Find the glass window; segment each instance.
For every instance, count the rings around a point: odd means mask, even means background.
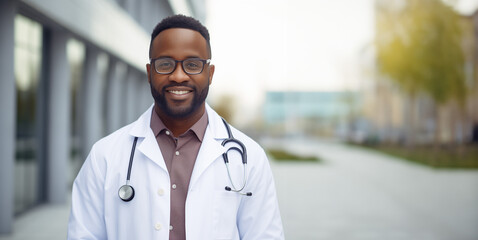
[[[38,23],[31,20],[21,15],[15,16],[15,39],[14,60],[15,64],[14,68],[15,76],[17,104],[16,125],[16,143],[15,178],[15,213],[18,214],[33,205],[38,201],[38,154],[39,145],[37,128],[38,124],[37,111],[37,106],[39,92],[38,85],[41,74],[42,48],[42,26]]]
[[[75,39],[69,39],[67,43],[67,55],[71,73],[71,85],[70,83],[71,91],[71,129],[70,133],[71,139],[71,146],[70,159],[71,163],[70,174],[71,179],[68,179],[72,182],[76,176],[83,162],[81,154],[81,146],[80,133],[82,124],[80,115],[81,105],[81,85],[82,81],[85,57],[85,45],[81,42]]]

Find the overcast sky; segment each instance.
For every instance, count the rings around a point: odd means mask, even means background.
[[[366,52],[370,52],[374,30],[373,0],[207,0],[208,8],[207,25],[210,31],[213,54],[213,64],[217,65],[209,100],[215,102],[224,95],[234,95],[240,111],[249,111],[262,102],[266,91],[282,91],[286,90],[307,91],[337,91],[358,89],[363,78],[360,74],[360,62],[366,61]],[[465,14],[471,14],[478,5],[478,0],[458,0],[456,4],[459,11]]]

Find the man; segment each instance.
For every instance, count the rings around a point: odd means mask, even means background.
[[[198,240],[221,239],[284,239],[272,174],[266,155],[260,146],[241,132],[231,127],[205,103],[215,67],[210,64],[211,52],[208,30],[195,19],[181,15],[175,15],[160,22],[153,31],[150,46],[150,62],[146,67],[154,103],[137,121],[120,129],[97,142],[93,147],[73,185],[71,213],[68,230],[68,239],[110,239],[114,240],[179,239]],[[223,154],[229,149],[226,155],[228,162],[227,166]],[[241,157],[247,158],[247,164],[243,164]],[[225,140],[233,137],[238,140]]]

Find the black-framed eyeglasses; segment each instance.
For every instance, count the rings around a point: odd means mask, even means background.
[[[181,63],[183,71],[188,74],[193,75],[202,73],[205,65],[210,63],[210,59],[190,58],[183,60],[176,60],[172,58],[168,57],[159,57],[161,58],[151,59],[151,65],[154,66],[155,71],[159,74],[169,74],[175,71],[178,63]]]

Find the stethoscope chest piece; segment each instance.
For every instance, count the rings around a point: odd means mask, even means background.
[[[135,193],[134,189],[131,185],[127,184],[122,186],[121,186],[118,192],[119,198],[124,201],[127,202],[131,201],[134,197]]]
[[[134,198],[135,194],[134,188],[129,184],[130,181],[131,171],[134,155],[135,150],[138,137],[135,137],[133,143],[132,149],[131,151],[128,169],[127,175],[126,184],[121,186],[118,191],[118,195],[120,199],[126,202],[130,201]]]

